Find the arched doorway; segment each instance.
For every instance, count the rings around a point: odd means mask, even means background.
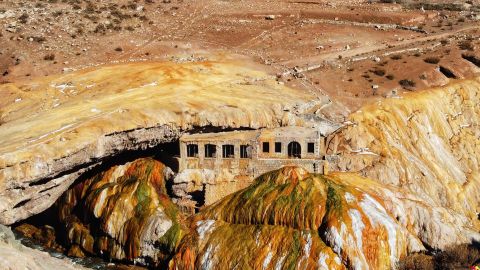
[[[301,158],[301,145],[297,142],[293,141],[288,144],[288,157],[291,158]]]

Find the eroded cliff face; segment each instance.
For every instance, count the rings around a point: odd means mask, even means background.
[[[184,219],[173,202],[169,198],[165,185],[166,180],[171,176],[171,170],[160,162],[147,158],[113,167],[73,186],[55,203],[58,210],[60,224],[64,225],[65,237],[72,254],[79,249],[83,253],[144,264],[157,265],[168,262],[170,257],[184,233]]]
[[[170,269],[233,269],[237,266],[241,269],[343,269],[347,268],[362,269],[391,269],[408,252],[423,250],[421,242],[396,220],[388,211],[383,202],[386,189],[372,183],[372,181],[353,174],[337,174],[329,176],[313,175],[298,167],[285,167],[261,176],[250,186],[227,197],[201,211],[194,219],[191,233],[183,239],[177,253],[170,264]]]
[[[106,158],[114,156],[123,151],[143,149],[176,140],[185,131],[203,127],[234,128],[250,128],[273,127],[296,122],[295,113],[302,110],[307,110],[321,101],[304,92],[288,88],[277,83],[272,76],[255,69],[245,60],[223,56],[212,57],[210,61],[177,63],[169,62],[145,62],[96,67],[66,74],[1,85],[2,106],[0,116],[0,224],[11,224],[47,209],[82,173],[99,164]]]
[[[435,248],[442,248],[454,243],[467,243],[474,239],[479,239],[480,226],[477,215],[480,211],[480,177],[479,173],[480,151],[480,84],[478,80],[469,80],[455,83],[444,87],[423,92],[407,94],[397,99],[387,99],[363,108],[350,116],[351,125],[337,135],[337,139],[332,139],[329,148],[331,154],[340,154],[335,169],[358,172],[381,183],[394,185],[403,189],[419,199],[416,205],[424,205],[429,207],[418,208],[406,214],[399,212],[402,222],[412,228],[422,241]]]

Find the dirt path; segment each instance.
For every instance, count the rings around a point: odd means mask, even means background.
[[[417,38],[409,40],[405,40],[390,44],[386,44],[365,46],[344,51],[334,52],[306,58],[285,61],[280,64],[293,67],[295,66],[302,67],[301,71],[308,71],[319,68],[323,62],[338,59],[340,55],[342,59],[348,59],[354,57],[356,57],[378,51],[397,48],[397,51],[399,47],[412,47],[416,43],[437,40],[445,38],[449,36],[458,34],[463,32],[467,32],[474,29],[480,29],[480,23],[475,25],[466,26],[456,30]]]

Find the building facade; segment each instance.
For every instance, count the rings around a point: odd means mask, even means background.
[[[214,171],[216,175],[227,174],[238,176],[248,176],[254,178],[266,172],[277,169],[286,165],[299,165],[314,173],[324,173],[327,165],[325,158],[325,139],[317,129],[308,127],[283,127],[272,129],[238,131],[184,135],[180,139],[180,150],[179,171],[190,169],[205,169]]]

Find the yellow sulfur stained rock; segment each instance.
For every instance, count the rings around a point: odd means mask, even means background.
[[[131,63],[90,68],[71,73],[0,85],[0,125],[0,198],[0,224],[11,224],[45,210],[86,170],[98,164],[99,159],[113,156],[124,150],[138,150],[177,140],[183,132],[199,127],[250,128],[275,127],[283,124],[282,119],[296,120],[293,114],[294,109],[315,99],[310,94],[279,85],[273,77],[253,67],[249,61],[225,56],[211,56],[211,60],[191,63],[155,62]],[[21,98],[21,102],[15,102],[16,98]]]
[[[286,167],[260,176],[250,187],[230,195],[201,211],[194,219],[193,232],[183,239],[178,251],[170,264],[170,269],[198,269],[202,268],[221,269],[233,269],[236,265],[242,269],[389,269],[394,268],[401,257],[406,255],[410,245],[422,246],[420,241],[405,228],[400,225],[386,210],[382,198],[362,187],[368,180],[352,174],[313,175],[298,167]],[[355,178],[348,184],[341,178]]]
[[[365,107],[350,117],[351,125],[338,135],[341,141],[338,153],[340,158],[336,170],[358,172],[383,184],[390,184],[400,188],[416,200],[404,200],[404,206],[412,210],[396,209],[398,218],[426,243],[435,248],[444,248],[449,245],[480,240],[480,224],[477,214],[480,210],[480,83],[477,79],[455,83],[441,88],[415,93],[406,94],[396,99],[387,99]]]
[[[113,167],[78,184],[64,194],[57,203],[59,211],[60,221],[66,226],[67,238],[72,247],[81,247],[82,250],[91,254],[104,255],[114,259],[134,261],[138,263],[156,265],[166,261],[175,248],[183,233],[181,222],[181,217],[176,207],[166,193],[165,180],[171,172],[161,163],[152,159],[140,159],[133,162]]]

